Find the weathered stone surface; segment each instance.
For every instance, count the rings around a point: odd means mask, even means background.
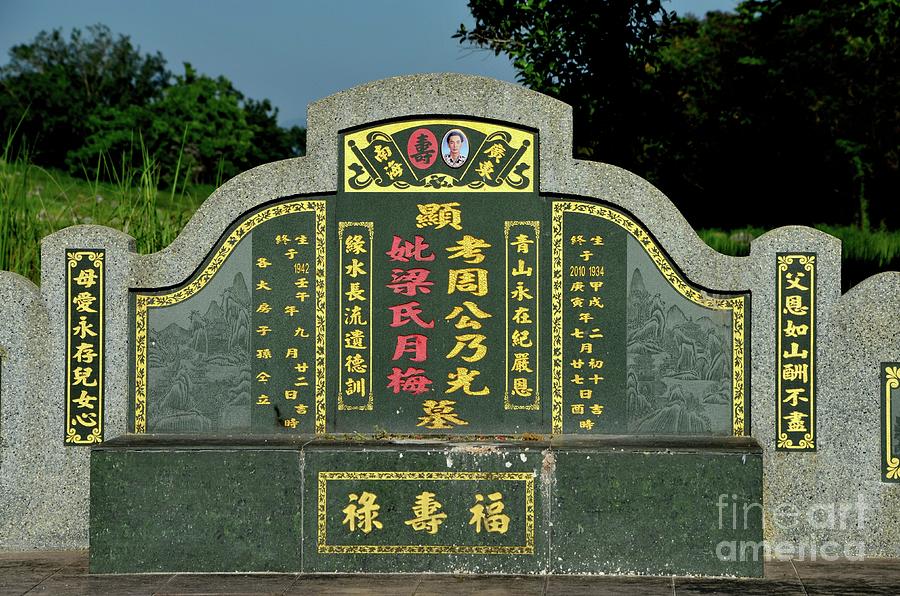
[[[603,453],[588,449],[558,451],[556,457],[552,571],[560,574],[601,572],[613,574],[678,575],[688,574],[750,576],[762,576],[762,508],[758,506],[745,511],[741,503],[759,503],[761,499],[762,458],[760,452],[720,452],[714,449],[691,451],[673,449],[657,450],[646,448]]]
[[[2,386],[0,392],[0,458],[3,471],[0,482],[9,483],[8,494],[15,497],[0,501],[1,524],[9,524],[9,531],[0,531],[0,548],[70,548],[87,544],[89,473],[89,449],[67,447],[64,443],[65,398],[66,294],[66,250],[74,248],[105,248],[108,263],[106,291],[107,342],[107,366],[105,372],[107,437],[124,432],[127,368],[126,358],[127,336],[116,332],[127,328],[128,265],[133,247],[132,239],[119,231],[97,226],[75,226],[56,232],[42,241],[42,283],[39,295],[32,283],[3,271],[0,301],[0,347],[4,348]]]
[[[765,538],[795,550],[835,543],[845,555],[854,555],[860,543],[866,555],[899,557],[898,487],[880,482],[879,362],[900,361],[900,340],[896,320],[900,307],[900,273],[882,273],[840,296],[840,248],[838,240],[809,228],[793,227],[775,230],[754,241],[748,257],[725,257],[708,248],[668,199],[644,180],[615,166],[572,159],[571,107],[514,85],[463,75],[437,74],[382,80],[326,98],[309,108],[309,157],[268,164],[239,175],[212,194],[172,245],[153,255],[135,255],[130,237],[99,226],[77,226],[47,237],[43,243],[41,290],[7,273],[0,276],[0,467],[0,486],[9,498],[0,503],[0,549],[86,546],[88,511],[88,450],[62,446],[65,345],[64,256],[65,248],[102,248],[107,251],[106,438],[126,432],[128,416],[129,323],[128,294],[130,289],[174,286],[183,282],[199,267],[229,225],[246,212],[265,203],[289,196],[338,191],[338,132],[368,123],[426,113],[486,118],[536,129],[540,132],[540,192],[543,197],[574,196],[605,201],[634,215],[649,231],[688,279],[704,287],[752,293],[749,398],[751,433],[763,445]],[[817,447],[816,453],[775,453],[775,264],[776,252],[816,252],[818,260]],[[826,513],[833,507],[838,515],[832,524]],[[785,524],[783,512],[798,512]]]
[[[60,530],[61,520],[51,513],[60,504],[55,487],[59,472],[59,462],[45,460],[41,447],[53,431],[60,429],[61,418],[55,418],[45,399],[51,367],[48,345],[49,341],[47,312],[36,286],[20,276],[0,271],[0,395],[0,495],[0,547],[25,549],[53,544],[53,536],[67,533]],[[62,443],[60,433],[57,443]]]
[[[92,451],[91,571],[98,573],[217,571],[333,573],[362,572],[393,573],[428,572],[512,574],[649,574],[762,575],[762,559],[720,561],[716,547],[719,542],[759,544],[762,537],[760,508],[738,511],[738,526],[730,524],[732,497],[758,502],[761,490],[761,451],[751,438],[655,438],[649,445],[629,437],[565,437],[549,442],[478,443],[429,441],[382,441],[353,443],[308,437],[274,437],[265,441],[216,437],[149,436],[115,440]]]
[[[784,561],[766,561],[766,579],[629,576],[470,576],[444,574],[436,575],[386,575],[206,574],[172,574],[87,576],[87,550],[34,553],[0,553],[0,566],[5,582],[0,585],[0,596],[19,596],[27,592],[35,594],[68,594],[74,592],[117,595],[128,594],[270,594],[274,592],[307,596],[362,596],[374,593],[403,596],[488,594],[492,596],[548,595],[571,596],[596,593],[621,595],[636,594],[670,596],[674,593],[699,594],[837,594],[896,594],[900,585],[900,565],[896,560],[870,559],[862,562],[826,561],[807,563]]]
[[[300,569],[301,461],[299,451],[282,450],[268,451],[251,448],[183,451],[155,450],[131,450],[100,447],[92,454],[91,531],[90,553],[92,573],[133,573],[202,571],[209,572],[270,571],[288,572]]]

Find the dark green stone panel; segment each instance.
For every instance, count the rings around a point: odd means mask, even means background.
[[[301,494],[300,455],[298,451],[219,448],[215,450],[154,450],[94,449],[91,456],[91,482],[90,567],[92,573],[175,572],[299,571],[301,567]]]
[[[752,558],[762,540],[760,503],[762,478],[759,447],[751,440],[705,443],[689,437],[637,441],[626,437],[562,437],[556,449],[543,442],[502,444],[322,443],[307,437],[279,436],[261,442],[147,436],[92,450],[91,571],[98,573],[161,572],[445,572],[529,574],[631,573],[759,576],[763,562]],[[442,506],[430,513],[446,513],[433,535],[409,522],[423,516],[413,509],[426,491]],[[379,505],[370,532],[350,528],[348,517],[365,503]],[[489,507],[475,524],[479,504]]]
[[[336,432],[443,434],[517,434],[549,431],[549,391],[543,393],[539,410],[513,410],[504,408],[504,394],[507,376],[506,349],[510,329],[505,320],[507,305],[506,240],[504,234],[505,221],[541,222],[541,202],[535,195],[507,193],[449,195],[439,193],[338,194],[339,221],[373,222],[374,234],[371,269],[373,292],[367,298],[372,301],[372,383],[374,407],[370,410],[339,411],[333,398],[329,403],[329,430]],[[460,214],[460,223],[453,225],[420,224],[420,205],[454,203]],[[449,401],[458,422],[450,421],[442,429],[424,419],[426,401]],[[429,286],[404,292],[402,288],[389,287],[397,274],[415,269],[427,270]],[[411,369],[421,370],[430,383],[418,394],[393,384],[392,375]],[[415,362],[413,352],[397,353],[398,337],[416,335],[427,337],[427,358]],[[401,242],[428,247],[408,255],[408,261],[394,260],[390,256],[396,236]],[[368,308],[368,302],[349,302],[346,295],[329,297],[331,312],[343,316],[354,303]],[[335,347],[341,344],[336,319],[330,325],[331,367],[347,366],[337,358]],[[414,319],[394,316],[394,308],[415,302],[421,324]],[[535,277],[549,276],[549,244],[541,243],[541,262]],[[466,256],[455,248],[473,238],[490,245]],[[458,283],[464,270],[484,270],[485,276],[471,286]],[[541,362],[541,386],[549,387],[549,358]],[[451,381],[460,374],[471,374],[471,385],[460,387]],[[484,336],[477,342],[488,349],[482,355],[474,345],[467,344],[473,336]],[[543,337],[540,358],[549,353],[549,337]],[[466,316],[481,328],[461,326]],[[466,301],[488,316],[483,318],[467,307]],[[549,295],[541,294],[541,303],[549,302]]]
[[[138,390],[141,366],[146,365],[146,427],[136,432],[223,435],[315,432],[317,316],[316,309],[316,281],[327,282],[327,267],[316,267],[316,238],[324,240],[327,218],[324,212],[329,196],[300,201],[285,198],[277,204],[264,206],[235,221],[223,234],[198,271],[187,281],[176,288],[133,290],[129,317],[137,322],[142,314],[137,304],[152,297],[152,305],[146,308],[146,334],[139,335],[136,322],[130,357],[130,402],[139,410]],[[134,352],[142,337],[147,349],[141,358]],[[129,408],[129,428],[135,428],[134,409]]]
[[[253,280],[250,289],[251,300],[250,359],[252,366],[252,419],[254,432],[315,432],[316,363],[315,342],[316,329],[315,212],[301,212],[270,219],[254,229],[252,236]]]
[[[626,374],[626,328],[627,232],[616,224],[592,215],[567,213],[563,225],[563,276],[562,280],[563,340],[563,427],[566,434],[624,434],[627,413],[625,396]]]
[[[180,302],[167,306],[150,308],[147,312],[147,433],[252,433],[252,362],[249,355],[252,312],[250,307],[252,286],[252,233],[240,241],[218,271],[199,292]],[[201,267],[202,271],[221,246],[217,246]],[[129,396],[133,404],[135,387],[133,375]],[[228,230],[220,240],[220,244],[228,238]]]
[[[540,474],[544,456],[541,449],[518,447],[449,446],[420,449],[405,447],[352,447],[338,448],[317,447],[305,449],[304,528],[304,573],[360,571],[385,573],[394,572],[539,573],[547,569],[546,504]],[[372,527],[369,533],[349,529],[344,509],[351,504],[350,494],[357,495],[356,504],[364,491],[375,496],[381,528]],[[416,518],[413,508],[417,496],[426,491],[433,493],[442,506],[439,512],[448,514],[434,535],[416,530],[405,522]],[[484,506],[496,503],[489,496],[501,492],[504,507],[500,513],[509,517],[505,532],[476,531],[471,509],[477,505],[476,494],[482,495]],[[320,518],[320,476],[342,472],[377,472],[383,479],[327,480],[324,515],[324,540]],[[413,478],[414,473],[436,473],[429,479]],[[465,479],[471,473],[490,476],[478,479]]]
[[[704,434],[733,435],[733,382],[734,366],[732,310],[728,309],[712,309],[688,300],[663,276],[645,248],[635,239],[630,237],[627,244],[628,250],[627,383],[626,390],[628,409],[626,432],[630,434],[670,435],[675,434]],[[746,372],[750,370],[748,357],[743,365]],[[745,303],[749,308],[749,295],[744,295]],[[723,295],[711,295],[718,298],[729,298]],[[750,403],[745,400],[745,413]]]
[[[760,453],[607,452],[585,451],[558,451],[553,526],[553,573],[632,573],[662,575],[683,574],[761,576],[763,565],[761,543],[762,462]],[[747,521],[744,525],[745,504],[747,508]]]

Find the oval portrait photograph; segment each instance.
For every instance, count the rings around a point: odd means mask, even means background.
[[[452,168],[460,168],[466,161],[469,150],[468,140],[464,133],[458,129],[452,129],[443,136],[441,147],[443,159],[446,164]]]

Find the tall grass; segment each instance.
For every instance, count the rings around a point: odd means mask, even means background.
[[[47,211],[43,204],[39,195],[35,197],[33,176],[38,168],[29,164],[26,157],[20,156],[12,158],[11,153],[13,134],[7,138],[0,161],[0,270],[16,271],[36,281],[40,268],[40,240],[44,226],[40,224],[47,216]]]
[[[166,192],[159,187],[162,176],[159,162],[147,149],[139,136],[133,148],[140,152],[139,165],[134,166],[130,155],[120,155],[116,160],[104,154],[91,169],[83,168],[83,177],[76,178],[64,173],[45,169],[33,164],[27,154],[11,155],[13,134],[10,134],[0,157],[0,270],[15,271],[38,283],[40,272],[40,241],[43,237],[68,226],[80,224],[102,224],[121,230],[135,237],[137,252],[148,253],[160,250],[172,242],[199,205],[213,190],[212,186],[189,185],[179,157],[171,188]]]
[[[727,255],[736,256],[744,256],[749,255],[750,249],[750,242],[755,238],[765,233],[765,228],[747,227],[730,231],[726,231],[715,229],[704,229],[698,230],[698,233],[705,243],[719,252]]]
[[[867,230],[852,226],[839,226],[817,225],[818,229],[841,239],[843,247],[843,259],[850,261],[870,262],[880,267],[888,267],[892,266],[896,269],[900,264],[900,230],[890,231],[883,227],[876,230]]]
[[[40,239],[69,225],[98,223],[122,230],[135,238],[138,252],[147,253],[160,250],[172,242],[196,209],[215,187],[207,185],[190,185],[179,156],[171,186],[167,191],[160,189],[162,177],[159,161],[149,152],[139,136],[132,145],[132,149],[140,152],[139,166],[134,166],[130,155],[102,156],[90,169],[84,168],[80,179],[33,165],[26,153],[11,155],[13,133],[8,136],[0,159],[0,270],[15,271],[37,282],[40,274]],[[867,230],[852,226],[815,226],[843,241],[843,285],[845,290],[867,277],[882,270],[900,270],[900,230]],[[720,253],[738,256],[749,254],[750,241],[766,232],[764,228],[746,227],[728,231],[713,229],[698,230],[701,238]]]
[[[900,271],[900,230],[889,230],[883,226],[878,229],[866,229],[850,225],[833,225],[817,224],[815,228],[840,239],[842,243],[842,286],[845,291],[870,276],[881,271],[889,270]],[[702,239],[710,246],[721,253],[736,256],[749,255],[751,241],[766,232],[763,228],[747,227],[735,230],[727,231],[715,229],[706,229],[697,231]]]

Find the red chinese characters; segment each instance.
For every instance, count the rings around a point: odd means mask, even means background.
[[[396,294],[408,297],[430,293],[433,282],[429,280],[430,270],[418,266],[408,269],[396,268],[392,269],[390,282],[386,286]],[[432,380],[427,376],[424,368],[394,366],[388,377],[388,387],[394,394],[405,393],[417,395],[431,391]],[[413,331],[417,328],[422,329],[433,329],[434,319],[423,315],[422,304],[417,300],[411,300],[387,307],[391,313],[390,327],[403,331]],[[391,247],[386,253],[390,260],[396,262],[427,262],[435,260],[435,256],[422,236],[416,235],[412,243],[394,234]],[[412,362],[421,363],[427,360],[428,337],[422,333],[398,334],[392,360],[397,361],[407,359]]]
[[[430,273],[429,269],[417,268],[406,270],[396,268],[392,270],[392,282],[386,286],[391,289],[396,293],[403,294],[407,296],[413,296],[417,293],[427,294],[431,292],[430,288],[434,282],[428,280]]]
[[[429,245],[425,243],[422,236],[416,235],[412,243],[394,234],[391,249],[386,252],[391,261],[409,262],[410,260],[421,261],[434,261],[435,257],[433,252],[427,255],[424,253],[429,249]]]
[[[409,367],[404,371],[400,368],[394,367],[391,374],[388,377],[389,382],[388,387],[396,394],[401,392],[405,392],[417,395],[427,392],[432,382],[424,373],[424,369],[418,369],[413,367]]]
[[[418,169],[426,169],[432,166],[437,157],[439,145],[435,134],[430,130],[426,128],[421,128],[413,132],[408,141],[407,146],[407,155],[411,164]]]

